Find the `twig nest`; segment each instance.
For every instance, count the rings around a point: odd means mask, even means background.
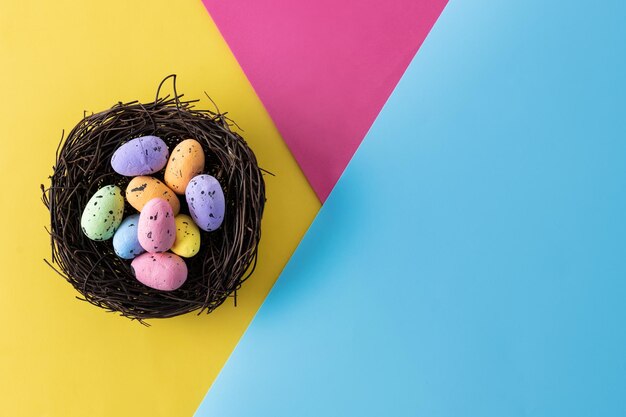
[[[59,146],[49,188],[42,186],[44,202],[50,211],[52,258],[48,264],[75,287],[85,301],[133,319],[166,318],[197,310],[211,312],[235,292],[254,271],[265,199],[264,180],[254,154],[241,136],[231,130],[229,121],[223,114],[193,108],[194,101],[183,101],[176,91],[175,76],[170,76],[174,82],[174,97],[158,98],[163,81],[157,91],[157,99],[150,103],[120,103],[105,111],[84,117]]]

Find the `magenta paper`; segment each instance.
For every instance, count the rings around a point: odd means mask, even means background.
[[[446,0],[397,0],[393,1],[351,0],[320,0],[312,1],[278,0],[202,0],[208,10],[320,199],[325,200],[406,68],[446,4]]]

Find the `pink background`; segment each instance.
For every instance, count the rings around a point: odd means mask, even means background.
[[[398,0],[392,1],[352,0],[344,1],[328,0],[306,1],[282,0],[203,0],[206,6],[312,186],[321,200],[325,200],[406,68],[446,4],[445,0]]]

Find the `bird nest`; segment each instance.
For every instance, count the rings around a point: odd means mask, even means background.
[[[241,136],[231,130],[232,122],[221,113],[193,108],[198,100],[184,101],[176,90],[176,76],[168,76],[158,87],[155,101],[150,103],[130,102],[117,104],[108,110],[85,116],[59,144],[49,188],[42,185],[43,200],[50,213],[51,259],[45,261],[80,293],[79,298],[112,312],[117,312],[126,317],[139,320],[171,317],[194,311],[210,313],[229,297],[236,299],[236,292],[255,269],[265,200],[264,172],[258,165],[255,155]],[[152,135],[162,138],[171,150],[185,138],[194,138],[202,145],[205,155],[205,173],[214,176],[223,187],[226,205],[225,215],[221,228],[210,233],[201,231],[201,246],[198,255],[187,259],[188,277],[183,286],[173,291],[161,291],[147,287],[135,278],[129,261],[116,256],[110,241],[91,241],[81,230],[81,214],[91,196],[102,186],[114,184],[125,190],[131,178],[117,174],[111,167],[111,158],[116,149],[130,138]],[[173,82],[173,95],[160,98],[160,92],[164,82],[171,78]],[[125,215],[136,212],[126,201]],[[181,198],[181,211],[186,210],[185,201]],[[163,171],[153,175],[163,179]]]

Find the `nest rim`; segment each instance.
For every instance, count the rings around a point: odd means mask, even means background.
[[[109,109],[83,116],[67,136],[62,135],[57,148],[49,187],[41,185],[42,199],[50,214],[51,258],[43,260],[79,292],[78,298],[109,311],[146,324],[145,320],[172,317],[196,311],[210,313],[231,297],[236,301],[237,290],[253,273],[256,268],[265,198],[264,170],[259,167],[255,154],[241,135],[231,129],[236,124],[220,111],[207,94],[217,111],[198,109],[194,106],[199,100],[183,100],[176,88],[176,74],[171,74],[159,83],[154,102],[144,103],[137,101],[119,102]],[[205,168],[202,173],[214,176],[222,185],[226,202],[226,212],[221,227],[213,232],[201,231],[201,246],[198,254],[185,260],[189,271],[187,281],[176,291],[161,291],[145,286],[134,277],[129,260],[120,259],[114,252],[111,241],[92,241],[81,231],[80,218],[87,201],[97,190],[106,185],[117,185],[124,191],[131,178],[113,172],[110,161],[115,150],[128,140],[154,134],[164,140],[170,151],[182,140],[192,138],[201,143],[205,154]],[[172,79],[173,94],[160,97],[163,84]],[[124,217],[138,212],[125,201]],[[181,213],[188,212],[185,199],[181,198]],[[164,169],[151,175],[162,181]]]

